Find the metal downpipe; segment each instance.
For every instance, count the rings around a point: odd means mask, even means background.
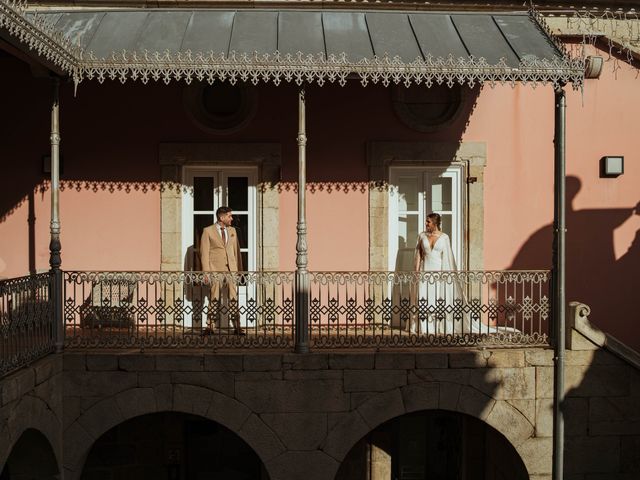
[[[563,86],[557,86],[555,90],[554,164],[554,230],[553,253],[553,297],[552,306],[554,326],[554,388],[553,411],[553,463],[552,476],[553,480],[562,480],[564,463],[564,420],[562,411],[564,402],[565,378],[564,372],[565,364],[565,280],[566,276],[565,267],[565,243],[566,225],[565,220],[566,204],[565,186],[566,164],[565,154],[566,120],[566,100]]]
[[[63,351],[64,337],[64,329],[62,309],[63,295],[63,288],[61,262],[60,224],[59,213],[59,179],[60,163],[59,146],[61,140],[59,122],[59,79],[55,76],[52,80],[51,125],[50,145],[51,149],[51,209],[50,232],[50,271],[52,275],[51,300],[52,300],[55,343],[55,350],[59,353]]]
[[[307,251],[306,204],[306,145],[307,141],[306,132],[306,101],[304,88],[300,88],[298,95],[298,134],[297,138],[298,148],[298,168],[299,172],[298,185],[298,209],[296,255],[295,291],[296,297],[295,338],[295,353],[306,353],[310,352],[309,343],[309,327],[308,323],[309,303],[309,275],[307,269],[308,262]]]

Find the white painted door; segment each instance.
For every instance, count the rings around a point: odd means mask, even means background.
[[[239,238],[243,267],[244,271],[256,271],[256,184],[257,172],[255,168],[185,167],[183,178],[186,187],[182,195],[182,251],[185,271],[196,271],[201,269],[198,257],[200,240],[203,229],[215,222],[215,211],[221,206],[228,206],[233,209],[234,225]],[[246,306],[247,300],[255,295],[254,285],[240,285],[238,293],[239,306]],[[196,326],[201,325],[202,318],[187,318]],[[194,299],[186,297],[185,302],[189,307]]]
[[[432,212],[440,213],[442,219],[442,229],[450,238],[458,269],[462,269],[463,249],[463,215],[462,186],[463,176],[462,167],[458,165],[449,166],[409,167],[392,167],[390,171],[388,243],[389,247],[389,271],[413,271],[414,252],[419,232],[424,231],[426,216]]]

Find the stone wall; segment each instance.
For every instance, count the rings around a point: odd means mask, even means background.
[[[0,473],[4,467],[16,444],[27,430],[34,429],[44,436],[50,445],[61,469],[62,463],[62,355],[51,355],[0,380]]]
[[[257,452],[273,480],[302,478],[333,479],[341,461],[360,438],[386,421],[409,412],[438,409],[461,412],[483,420],[505,436],[520,454],[532,478],[545,478],[551,467],[550,410],[536,400],[537,390],[547,391],[547,385],[538,381],[550,367],[551,353],[543,350],[497,350],[447,353],[314,353],[306,356],[272,353],[218,354],[110,353],[106,354],[66,353],[64,357],[64,417],[65,467],[67,480],[77,478],[87,454],[94,441],[115,425],[142,414],[164,411],[192,413],[218,422],[234,431]]]
[[[387,421],[407,413],[435,409],[464,413],[481,420],[503,435],[518,452],[532,480],[551,479],[552,437],[553,351],[545,348],[454,351],[317,353],[305,355],[277,352],[212,353],[198,352],[148,352],[118,351],[91,353],[69,350],[62,356],[51,356],[0,381],[0,466],[5,462],[13,445],[28,427],[41,431],[50,442],[68,480],[79,479],[85,459],[95,441],[112,428],[129,419],[155,412],[183,412],[212,420],[238,434],[260,457],[271,479],[332,480],[345,456],[361,438]],[[565,478],[571,480],[612,479],[628,480],[640,478],[640,365],[635,353],[583,322],[569,330],[566,360],[566,399],[562,406],[566,422]]]

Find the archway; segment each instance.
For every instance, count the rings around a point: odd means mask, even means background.
[[[129,419],[112,428],[97,439],[89,451],[80,478],[135,478],[140,480],[164,478],[169,480],[211,478],[268,480],[269,476],[260,458],[236,433],[213,421],[196,415],[176,412],[163,412],[143,415]]]
[[[0,480],[54,480],[58,478],[59,470],[54,452],[48,440],[40,431],[33,429],[26,429],[13,447],[0,474]]]
[[[345,458],[334,480],[387,480],[392,479],[411,480],[525,480],[529,478],[525,465],[513,446],[500,432],[479,419],[462,413],[440,410],[427,410],[402,415],[384,423],[370,432],[354,445]]]

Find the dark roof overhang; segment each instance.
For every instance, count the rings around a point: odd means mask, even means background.
[[[364,85],[370,82],[415,84],[456,83],[473,85],[477,83],[544,83],[581,85],[584,72],[584,59],[570,58],[534,12],[517,13],[415,12],[348,10],[288,10],[150,9],[110,10],[82,9],[31,11],[23,4],[0,0],[0,28],[72,77],[76,85],[85,79],[109,79],[146,81],[205,80],[295,82],[338,82],[342,84],[356,75]]]

